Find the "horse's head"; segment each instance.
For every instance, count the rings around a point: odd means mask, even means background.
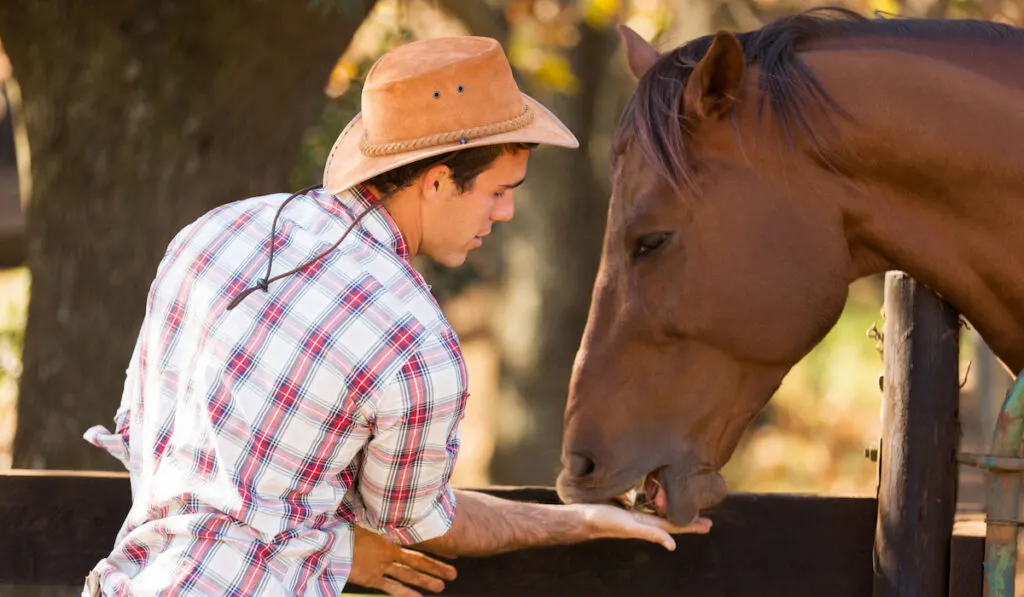
[[[737,37],[723,32],[693,44],[692,59],[677,51],[663,57],[634,33],[623,30],[630,69],[641,80],[620,125],[613,154],[613,188],[603,249],[589,317],[572,375],[564,428],[563,470],[558,480],[559,495],[567,502],[601,502],[618,496],[655,471],[661,487],[658,509],[672,521],[682,525],[725,497],[725,484],[718,471],[727,462],[747,426],[772,395],[789,369],[819,342],[840,316],[847,296],[849,259],[841,218],[822,201],[810,201],[827,181],[814,173],[824,171],[807,152],[791,148],[745,99],[756,92],[747,90],[747,62]]]

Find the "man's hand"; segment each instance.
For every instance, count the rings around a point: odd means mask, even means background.
[[[643,513],[626,510],[620,507],[611,505],[580,505],[579,507],[583,513],[585,524],[595,538],[634,538],[660,544],[670,551],[675,550],[675,542],[671,535],[676,534],[690,533],[707,534],[711,528],[711,519],[699,517],[689,525],[682,527],[676,526],[664,518]]]
[[[353,561],[349,581],[364,587],[377,589],[395,597],[421,597],[423,595],[405,585],[415,586],[436,593],[440,592],[446,587],[442,579],[450,581],[456,578],[456,569],[450,565],[413,550],[403,548],[381,536],[356,525],[355,532]]]

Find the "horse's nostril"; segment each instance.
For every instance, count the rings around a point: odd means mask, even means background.
[[[572,454],[570,458],[570,473],[577,478],[583,478],[592,475],[595,469],[595,464],[593,460],[587,457],[577,454]]]

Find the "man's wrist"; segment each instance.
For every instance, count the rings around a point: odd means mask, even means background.
[[[578,521],[576,526],[579,530],[579,540],[589,540],[613,537],[611,531],[604,523],[596,508],[591,505],[580,504],[567,506],[571,511]]]

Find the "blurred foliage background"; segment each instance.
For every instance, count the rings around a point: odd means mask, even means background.
[[[553,484],[569,370],[586,317],[600,246],[608,194],[608,143],[619,113],[633,88],[613,26],[623,21],[664,50],[720,28],[747,29],[814,4],[797,0],[409,0],[294,2],[274,11],[257,2],[231,7],[195,1],[155,10],[116,1],[88,11],[59,11],[46,2],[0,7],[0,36],[12,68],[0,68],[6,101],[0,143],[20,151],[0,152],[0,350],[0,468],[116,469],[117,463],[80,439],[87,426],[112,420],[150,281],[163,248],[176,230],[212,206],[256,194],[289,191],[318,182],[331,143],[358,109],[362,78],[379,54],[411,39],[472,33],[497,38],[507,50],[523,90],[550,106],[582,140],[579,152],[543,149],[535,153],[528,182],[517,196],[517,216],[461,269],[445,270],[417,261],[460,336],[471,371],[471,396],[456,484]],[[880,435],[878,378],[883,365],[870,329],[881,328],[881,278],[854,283],[843,318],[823,342],[797,366],[749,430],[725,472],[732,490],[875,495],[875,465],[863,456]],[[994,413],[1011,380],[972,331],[963,335],[963,416],[965,449],[980,449],[990,436]],[[844,5],[860,12],[942,17],[965,16],[1016,23],[1022,18],[1020,0],[854,0]],[[980,500],[977,477],[964,470],[962,501]]]

